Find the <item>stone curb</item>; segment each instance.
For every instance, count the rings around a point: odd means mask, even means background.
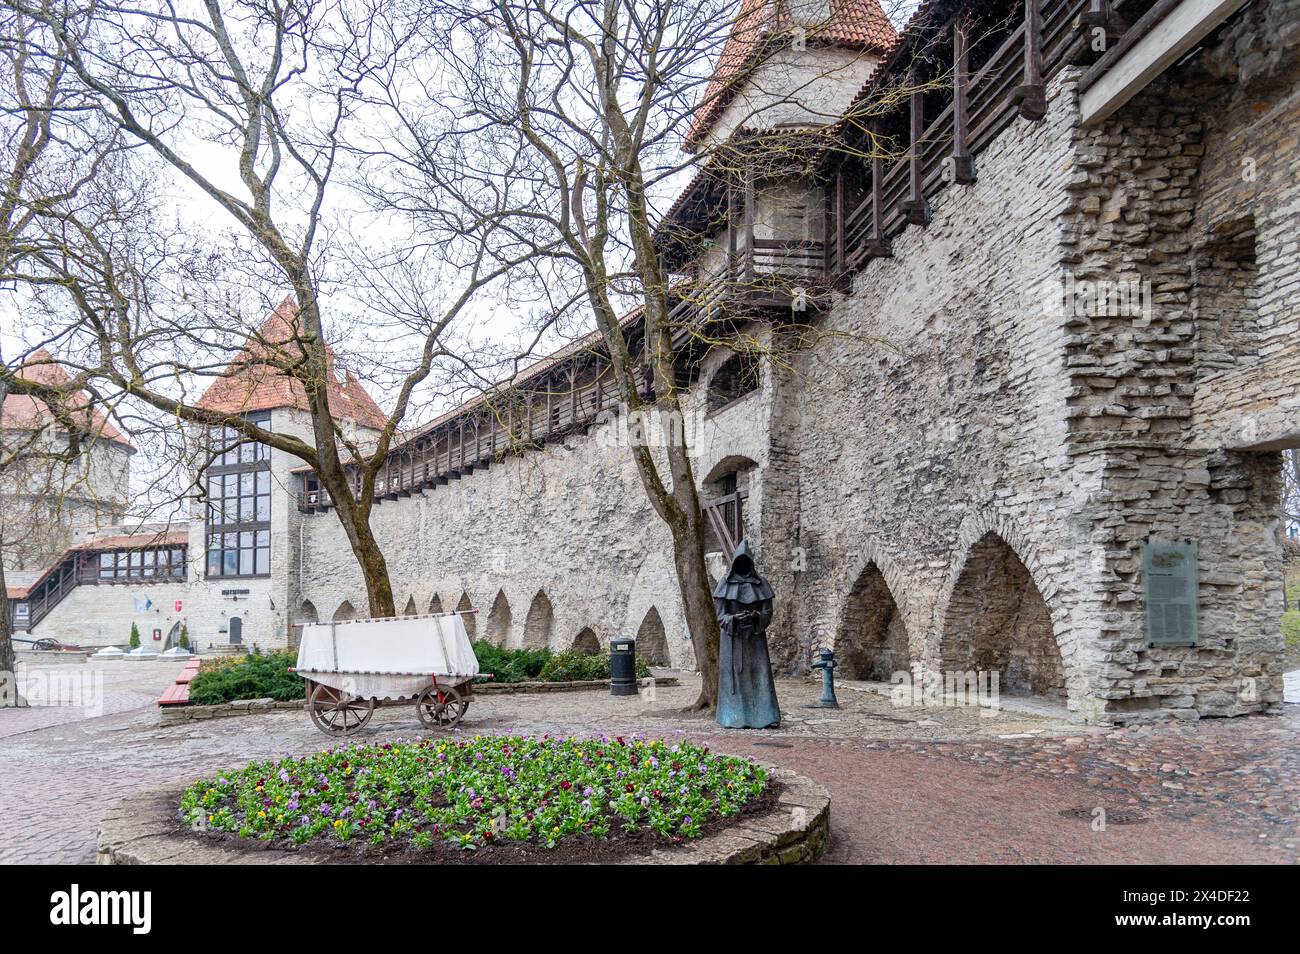
[[[726,829],[674,850],[654,850],[650,854],[626,858],[618,864],[807,864],[821,856],[828,838],[830,798],[824,787],[792,771],[768,767],[770,774],[784,785],[776,807],[767,814],[743,820]],[[144,792],[121,801],[102,816],[97,838],[96,863],[104,865],[145,864],[321,864],[320,858],[294,852],[253,847],[246,849],[208,844],[189,833],[175,831],[178,805],[183,788],[175,787]]]
[[[240,700],[214,705],[185,705],[161,707],[159,711],[159,725],[166,726],[210,719],[244,716],[279,710],[304,708],[304,701],[281,701],[263,698],[250,700]],[[486,684],[475,686],[474,695],[523,694],[598,690],[609,688],[609,679],[550,683],[542,682],[527,682],[504,684]],[[640,680],[639,685],[648,686],[652,681],[658,687],[675,687],[681,684],[675,676]]]
[[[488,695],[521,693],[525,694],[609,689],[610,679],[560,682],[526,682],[474,685],[474,695]],[[653,683],[657,687],[670,688],[680,686],[678,677],[651,677],[638,680],[638,686],[647,687]]]

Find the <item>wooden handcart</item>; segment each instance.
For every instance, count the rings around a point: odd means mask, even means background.
[[[328,735],[345,736],[363,729],[379,706],[413,702],[420,722],[427,728],[450,728],[459,724],[472,700],[473,680],[480,670],[459,612],[416,616],[311,624],[303,627],[296,671],[306,680],[306,708],[317,728]]]

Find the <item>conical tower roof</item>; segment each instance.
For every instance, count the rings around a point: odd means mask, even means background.
[[[296,341],[302,336],[296,303],[287,296],[268,316],[256,334],[249,337],[240,353],[217,380],[211,384],[198,403],[199,408],[233,414],[284,408],[308,410],[306,393],[301,382],[266,362],[275,352],[290,349],[289,354],[297,353]],[[341,377],[336,373],[334,352],[326,346],[327,361],[330,366],[327,389],[331,413],[339,420],[350,420],[365,427],[378,429],[384,427],[386,416],[353,373],[346,370]]]

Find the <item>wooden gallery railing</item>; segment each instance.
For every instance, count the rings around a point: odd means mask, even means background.
[[[712,318],[763,308],[791,308],[804,293],[815,295],[860,268],[871,258],[891,255],[890,240],[910,224],[926,224],[929,198],[948,186],[975,181],[975,157],[1018,115],[1035,121],[1045,116],[1045,83],[1080,49],[1081,39],[1096,22],[1112,22],[1113,10],[1140,8],[1147,0],[1023,0],[1021,17],[977,68],[971,65],[972,45],[991,45],[997,37],[976,36],[958,20],[944,28],[952,43],[951,97],[936,117],[926,120],[923,76],[916,75],[907,108],[908,150],[906,158],[889,159],[877,153],[866,162],[843,158],[826,189],[825,241],[762,239],[754,237],[753,190],[745,184],[728,197],[726,254],[721,268],[673,287],[669,319],[679,342]],[[617,406],[617,394],[598,354],[589,352],[562,362],[506,401],[487,399],[395,450],[378,480],[376,500],[394,499],[442,484],[508,456],[590,426],[602,410]],[[327,510],[331,501],[323,490],[302,495],[301,510]],[[645,370],[638,371],[638,388],[648,395],[652,390]],[[855,195],[854,183],[866,181],[865,195]]]
[[[909,224],[925,224],[928,218],[928,198],[951,184],[975,181],[975,157],[1018,115],[1035,121],[1045,115],[1045,83],[1062,65],[1077,41],[1080,15],[1099,6],[1097,0],[1024,0],[1024,16],[980,66],[971,73],[971,29],[956,21],[948,28],[952,41],[952,99],[933,120],[924,121],[924,79],[913,74],[908,112],[908,156],[891,160],[875,150],[860,178],[866,182],[865,196],[852,195],[850,163],[842,164],[828,191],[827,270],[836,277],[857,270],[870,258],[891,255],[890,240]],[[880,132],[879,120],[872,131]]]
[[[618,407],[619,396],[604,358],[591,352],[581,364],[562,365],[536,383],[516,391],[482,399],[477,407],[435,426],[393,451],[376,479],[375,496],[376,503],[422,492],[526,451],[592,426],[601,412]],[[298,508],[308,512],[328,510],[333,504],[330,494],[323,489],[302,491]],[[636,383],[641,394],[649,394],[644,364],[636,370]],[[360,499],[359,478],[354,477],[353,494]]]

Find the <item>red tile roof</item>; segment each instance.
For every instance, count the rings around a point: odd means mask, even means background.
[[[292,359],[302,353],[296,342],[302,334],[297,319],[297,308],[291,298],[286,298],[268,317],[256,334],[249,337],[242,351],[203,395],[198,404],[200,408],[231,414],[282,408],[308,409],[306,394],[301,381],[264,362],[273,356]],[[352,372],[346,370],[341,381],[335,370],[335,353],[327,347],[327,361],[330,366],[327,387],[330,408],[335,417],[377,429],[384,427],[386,416]]]
[[[4,429],[21,430],[36,430],[49,426],[61,427],[48,403],[40,397],[27,394],[8,394],[5,399],[0,414],[0,424]],[[98,410],[93,407],[90,397],[83,391],[68,392],[66,403],[71,416],[85,420],[86,429],[94,437],[132,448],[130,440]],[[23,364],[15,373],[16,377],[52,388],[66,388],[71,382],[70,376],[47,349],[42,348],[27,357]]]
[[[759,50],[763,40],[791,27],[794,22],[783,0],[742,0],[739,12],[723,48],[713,77],[697,109],[684,144],[693,149],[718,119],[743,82],[745,71]],[[811,42],[866,50],[884,51],[894,43],[896,32],[877,0],[830,0],[830,15],[826,22],[810,32],[808,38]]]

